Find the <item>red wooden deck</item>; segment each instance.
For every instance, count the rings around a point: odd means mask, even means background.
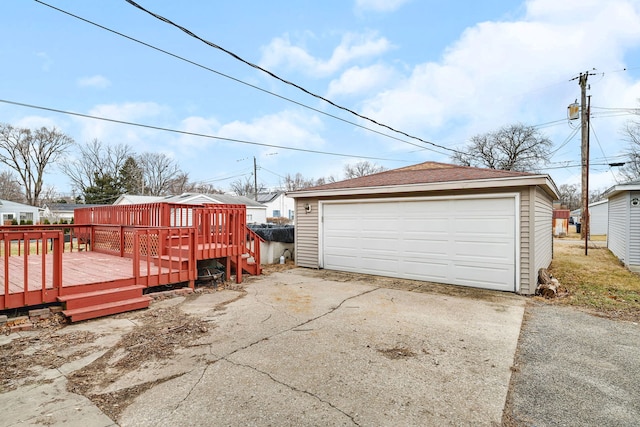
[[[0,227],[0,310],[60,301],[68,307],[65,312],[79,320],[148,306],[148,302],[142,296],[143,290],[150,287],[186,283],[193,288],[198,272],[198,261],[216,259],[224,264],[228,275],[235,268],[237,282],[242,281],[242,270],[260,275],[259,237],[246,227],[246,213],[244,205],[180,205],[160,203],[147,205],[109,206],[76,210],[76,222],[82,221],[82,225]],[[92,305],[93,314],[84,311],[83,304]]]

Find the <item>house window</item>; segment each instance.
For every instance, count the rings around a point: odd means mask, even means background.
[[[288,213],[289,211],[288,218],[291,220],[295,219],[294,218],[294,210],[289,210]]]
[[[33,212],[21,212],[20,215],[20,221],[33,221]]]
[[[3,223],[6,221],[10,221],[14,219],[14,214],[12,213],[3,213],[2,215],[2,219]]]
[[[275,217],[280,217],[281,215],[280,210],[273,210],[273,212],[272,216]]]

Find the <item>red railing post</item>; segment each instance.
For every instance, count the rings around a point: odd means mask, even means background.
[[[60,230],[57,237],[54,240],[53,261],[52,284],[54,289],[58,289],[59,296],[62,292],[63,284],[62,286],[63,276],[62,261],[64,245],[64,239],[63,234]]]
[[[4,264],[4,308],[9,308],[7,302],[9,294],[9,258],[11,254],[11,242],[8,238],[8,234],[3,232],[4,254],[4,258],[3,256]]]

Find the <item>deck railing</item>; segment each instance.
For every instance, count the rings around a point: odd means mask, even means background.
[[[227,270],[232,262],[237,266],[237,281],[241,280],[242,266],[248,261],[246,257],[253,257],[259,275],[260,237],[246,226],[246,207],[242,205],[191,205],[160,203],[142,205],[109,206],[75,209],[75,224],[66,224],[23,226],[0,226],[0,280],[4,292],[0,299],[0,306],[7,308],[39,304],[46,300],[50,302],[61,292],[63,284],[63,252],[96,252],[132,259],[132,275],[137,283],[152,286],[188,281],[192,287],[197,274],[197,260],[227,257]],[[39,280],[34,280],[34,276],[40,275]]]
[[[137,283],[144,284],[150,286],[188,281],[192,283],[195,279],[196,263],[194,245],[195,230],[190,228],[157,227],[159,228],[130,228],[124,231],[132,233],[132,243],[133,273]],[[146,274],[142,274],[142,264],[146,267]]]
[[[24,306],[41,303],[45,298],[48,289],[59,289],[62,285],[62,253],[64,249],[64,239],[62,231],[52,230],[37,230],[35,231],[4,231],[0,233],[0,248],[2,256],[2,264],[0,274],[3,279],[3,308],[17,307],[17,302]],[[34,291],[40,291],[40,296],[32,300],[28,297],[34,296]],[[30,282],[40,283],[39,287],[30,288]],[[21,292],[12,292],[12,283]],[[39,274],[40,278],[33,278],[33,274]],[[15,264],[12,259],[22,259]],[[22,286],[16,285],[21,282]]]

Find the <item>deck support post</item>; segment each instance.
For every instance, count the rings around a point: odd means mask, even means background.
[[[242,283],[242,254],[236,256],[236,283],[238,284]]]

